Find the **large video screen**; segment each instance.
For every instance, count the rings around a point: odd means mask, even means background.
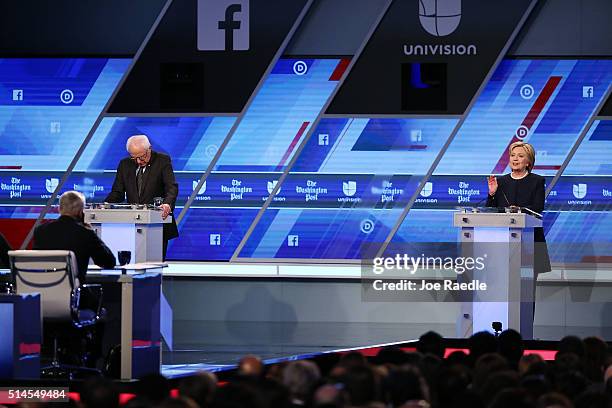
[[[30,58],[26,59],[0,59],[0,218],[36,218],[57,186],[60,179],[68,167],[129,65],[130,59],[82,58]]]
[[[171,155],[179,187],[176,215],[180,213],[192,192],[195,199],[180,222],[180,238],[170,241],[168,259],[201,261],[254,260],[357,260],[374,256],[386,240],[391,241],[390,251],[406,243],[428,241],[455,242],[458,231],[452,227],[452,214],[457,206],[483,206],[486,198],[486,175],[508,173],[507,147],[518,139],[532,143],[538,152],[534,171],[545,176],[551,191],[547,199],[544,225],[553,262],[577,263],[601,260],[612,239],[612,218],[609,213],[612,198],[611,121],[596,121],[586,130],[587,123],[612,82],[612,59],[507,59],[500,64],[403,221],[400,216],[458,122],[459,116],[426,116],[324,115],[314,128],[315,122],[336,90],[349,58],[292,58],[280,58],[257,92],[245,116],[200,114],[105,116],[63,188],[83,191],[91,202],[102,202],[111,187],[118,162],[127,155],[124,141],[133,134],[148,134],[154,149]],[[0,218],[35,218],[46,203],[129,64],[129,59],[0,59]],[[550,185],[582,133],[587,132],[556,184]],[[211,162],[235,124],[236,128],[215,164]],[[254,225],[256,217],[277,185],[279,189]],[[212,165],[212,171],[198,191],[193,192],[203,174]],[[573,245],[574,251],[565,251],[565,245]]]
[[[280,58],[265,80],[219,158],[212,172],[196,195],[193,203],[180,226],[181,236],[169,243],[168,258],[176,260],[229,260],[233,254],[282,173],[287,167],[317,116],[336,87],[348,60],[339,58],[313,59]],[[179,189],[188,195],[194,190],[201,174],[179,173]],[[285,198],[287,205],[293,205],[301,200],[299,196]]]
[[[335,211],[317,201],[288,209],[283,201],[273,201],[249,238],[239,256],[243,258],[359,259],[373,256],[399,221],[397,211],[414,192],[414,188],[428,169],[456,123],[456,119],[405,119],[348,117],[343,119],[324,119],[293,167],[280,191],[292,192],[309,171],[314,183],[321,177],[334,180],[335,188],[324,185],[325,195],[342,204]],[[524,140],[534,145],[538,153],[534,171],[545,176],[549,184],[571,150],[612,80],[612,60],[504,60],[497,69],[414,204],[391,241],[391,249],[401,248],[402,243],[430,241],[447,242],[456,240],[458,232],[452,225],[452,213],[456,207],[484,205],[487,192],[486,175],[508,173],[508,146],[515,141]],[[559,212],[575,212],[583,204],[567,198],[576,182],[563,177],[548,199],[544,223],[546,232],[555,231]],[[372,192],[402,190],[394,205],[382,204],[385,194],[381,194],[377,204]],[[328,138],[331,142],[328,150],[316,148]],[[563,228],[561,235],[573,236],[573,231]]]

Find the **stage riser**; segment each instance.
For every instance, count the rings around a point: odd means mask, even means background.
[[[359,281],[303,280],[209,279],[165,278],[164,291],[174,311],[175,344],[232,344],[236,345],[263,344],[316,344],[337,347],[409,340],[430,329],[436,330],[446,337],[455,337],[455,324],[459,309],[457,303],[433,302],[364,302],[361,298],[361,287]],[[599,335],[612,340],[612,284],[607,282],[588,285],[576,282],[540,282],[536,294],[537,303],[534,334],[537,339],[558,340],[566,334]]]

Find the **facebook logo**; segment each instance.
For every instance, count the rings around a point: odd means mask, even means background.
[[[250,27],[249,20],[249,0],[198,0],[197,43],[198,50],[205,51],[220,51],[249,50],[249,33]]]
[[[288,246],[291,247],[298,247],[299,245],[299,236],[297,235],[288,235]]]
[[[319,134],[318,137],[318,145],[321,146],[325,146],[329,145],[329,134]]]
[[[585,98],[593,98],[594,96],[594,87],[592,86],[583,86],[582,89],[582,97]]]
[[[13,89],[12,92],[12,100],[15,101],[22,101],[23,99],[23,90],[21,89]]]
[[[56,121],[52,122],[50,122],[50,133],[52,134],[56,134],[61,132],[61,123]]]
[[[210,234],[209,239],[210,245],[213,246],[220,246],[221,244],[221,235],[219,234]]]

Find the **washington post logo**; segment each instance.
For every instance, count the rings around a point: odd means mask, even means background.
[[[461,0],[419,0],[419,19],[422,26],[429,34],[439,37],[446,36],[454,32],[458,26],[461,19]]]
[[[240,51],[249,50],[249,34],[250,30],[249,17],[249,0],[198,0],[197,49],[203,51]]]

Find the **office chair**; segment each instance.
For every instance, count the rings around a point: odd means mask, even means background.
[[[71,378],[82,375],[100,375],[99,370],[85,367],[88,361],[89,353],[80,349],[78,356],[81,365],[60,364],[58,357],[58,338],[60,334],[66,334],[62,327],[68,326],[77,330],[85,341],[93,342],[93,329],[99,321],[102,308],[102,289],[100,285],[79,285],[77,274],[78,269],[75,255],[72,251],[62,250],[17,250],[9,252],[9,261],[15,289],[18,294],[37,292],[41,294],[41,303],[43,320],[47,327],[54,327],[53,334],[53,357],[50,365],[42,368],[40,373],[44,377],[66,377]],[[80,307],[82,288],[98,293],[98,302],[93,309]]]

